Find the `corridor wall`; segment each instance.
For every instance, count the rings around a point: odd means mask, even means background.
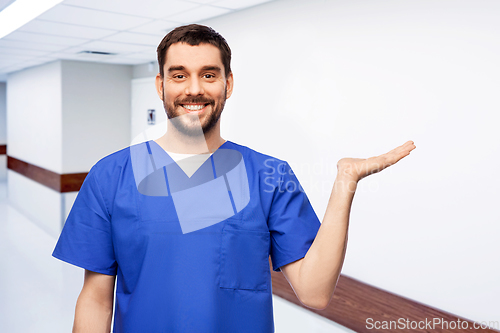
[[[16,159],[50,171],[59,175],[88,172],[93,164],[106,155],[129,145],[130,129],[130,83],[132,70],[132,66],[61,60],[12,73],[8,77],[7,102],[8,155]],[[58,236],[62,225],[78,192],[61,193],[8,169],[8,191],[9,201],[35,221],[50,234]]]

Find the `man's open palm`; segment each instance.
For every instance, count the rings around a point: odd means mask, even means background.
[[[354,158],[343,158],[338,161],[337,165],[338,171],[340,175],[349,177],[355,181],[358,181],[371,174],[376,173],[394,164],[404,157],[410,154],[411,151],[416,148],[413,141],[407,141],[406,143],[384,154],[366,159]]]

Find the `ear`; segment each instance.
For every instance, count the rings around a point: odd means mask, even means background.
[[[155,84],[158,96],[159,96],[162,101],[163,101],[163,76],[162,78],[159,72],[156,76]]]
[[[226,99],[228,99],[232,94],[234,81],[233,78],[233,73],[231,72],[226,80]]]

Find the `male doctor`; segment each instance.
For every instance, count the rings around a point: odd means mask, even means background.
[[[313,309],[325,309],[332,297],[345,258],[350,210],[357,184],[360,180],[397,162],[416,147],[409,141],[385,154],[367,159],[343,158],[337,162],[337,175],[322,224],[318,219],[288,163],[222,138],[220,132],[220,118],[226,100],[233,92],[233,75],[230,67],[231,51],[223,37],[209,27],[194,24],[176,28],[166,35],[158,47],[159,73],[156,78],[156,88],[168,117],[166,134],[158,139],[131,146],[105,157],[93,166],[84,182],[57,243],[53,256],[85,269],[84,284],[76,306],[73,332],[110,332],[116,280],[116,305],[113,332],[232,332],[274,333],[271,281],[268,259],[270,255],[274,270],[283,272],[302,304]],[[191,167],[188,173],[182,165]]]

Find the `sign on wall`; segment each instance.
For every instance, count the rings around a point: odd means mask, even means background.
[[[148,112],[148,125],[155,125],[155,109],[148,109],[147,114]]]

